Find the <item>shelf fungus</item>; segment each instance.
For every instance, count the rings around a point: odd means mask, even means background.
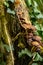
[[[15,60],[14,56],[16,56],[17,55],[16,60],[18,60],[18,55],[17,54],[18,54],[18,49],[20,52],[19,47],[21,49],[25,48],[25,47],[28,49],[28,48],[32,48],[31,51],[37,51],[37,50],[41,50],[39,52],[42,52],[43,53],[43,42],[42,42],[42,38],[41,37],[35,34],[36,29],[34,25],[32,25],[31,21],[30,21],[30,17],[29,17],[28,9],[25,3],[25,0],[14,0],[14,2],[13,5],[12,4],[11,2],[7,2],[8,4],[11,4],[9,5],[8,10],[10,8],[12,12],[12,8],[14,9],[15,13],[14,17],[13,15],[11,15],[10,13],[8,14],[8,12],[5,12],[5,9],[4,8],[5,6],[3,4],[6,0],[0,0],[0,2],[1,4],[0,5],[1,38],[3,38],[4,43],[3,44],[5,44],[9,46],[10,51],[8,52],[5,51],[5,56],[6,56],[6,65],[14,65],[15,62],[14,60]],[[14,51],[17,51],[13,53],[12,47],[14,43],[15,50]],[[10,18],[8,22],[7,18],[6,18],[6,13],[8,14],[9,17],[8,18]],[[14,20],[12,20],[11,16],[13,17]],[[10,23],[9,21],[11,21]],[[9,33],[11,33],[10,35]],[[15,65],[17,65],[16,63]],[[13,6],[11,7],[11,6]],[[10,25],[10,24],[12,24]],[[11,25],[13,25],[11,26]],[[10,27],[8,28],[8,27]],[[13,27],[11,28],[11,27]],[[12,31],[10,32],[10,31]],[[25,59],[25,57],[24,58]],[[5,3],[6,4],[6,3]],[[9,14],[10,14],[10,15]],[[11,19],[11,20],[10,20]],[[12,21],[11,20],[12,20]],[[8,25],[8,26],[7,25]],[[10,29],[10,30],[9,30]],[[12,30],[11,29],[12,29]],[[21,41],[20,40],[21,40]],[[20,42],[19,41],[20,41]],[[18,42],[19,42],[19,43]],[[27,47],[28,47],[28,48]],[[4,50],[4,49],[3,49]],[[16,53],[17,53],[17,54]],[[28,54],[28,53],[27,53]],[[15,54],[15,55],[14,54]],[[14,56],[13,56],[14,55]],[[19,65],[19,64],[18,65]]]
[[[29,14],[28,11],[28,9],[26,5],[24,0],[15,0],[14,6],[16,7],[14,8],[18,19],[20,24],[22,27],[23,28],[27,31],[27,33],[24,37],[26,38],[27,42],[30,46],[36,46],[38,48],[43,49],[43,45],[41,40],[42,40],[40,36],[34,35],[34,33],[36,30],[35,26],[33,26],[30,20],[30,18],[28,14]]]

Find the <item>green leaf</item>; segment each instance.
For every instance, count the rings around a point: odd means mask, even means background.
[[[9,7],[9,4],[6,2],[4,2],[4,5],[7,7]]]
[[[38,23],[34,23],[34,24],[36,28],[36,29],[40,31],[41,29],[40,25]]]
[[[32,63],[32,65],[40,65],[37,63]]]
[[[15,15],[15,13],[13,9],[12,11],[9,7],[7,10],[7,13],[14,15]]]
[[[11,2],[14,3],[14,0],[6,0]]]
[[[4,47],[7,52],[10,52],[10,48],[9,45],[5,45],[4,43]],[[11,47],[12,50],[14,50],[13,45]]]
[[[22,57],[24,55],[28,55],[29,57],[33,57],[32,56],[31,52],[27,49],[26,48],[22,50],[20,51],[22,52],[18,52],[18,57]]]
[[[33,55],[34,60],[32,61],[43,61],[43,59],[36,51]]]
[[[39,36],[39,35],[38,31],[35,31],[35,34]]]
[[[0,57],[3,57],[3,53],[0,53]]]
[[[32,4],[31,0],[25,0],[26,3],[28,7],[31,6],[32,6]]]
[[[1,63],[0,61],[0,65],[6,65],[6,64],[3,60]]]
[[[13,3],[14,3],[14,0],[9,0]]]
[[[5,50],[8,52],[10,52],[10,49],[8,45],[4,45]]]
[[[28,0],[28,4],[31,5],[31,0]]]
[[[33,3],[34,1],[34,6],[36,9],[38,5],[36,1],[34,0]]]
[[[37,18],[39,19],[43,19],[43,14],[41,12],[38,16],[37,14]]]

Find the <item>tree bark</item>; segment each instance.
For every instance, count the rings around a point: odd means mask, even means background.
[[[6,45],[8,45],[10,49],[10,51],[5,53],[6,55],[6,65],[14,65],[14,59],[12,49],[12,45],[11,47],[12,43],[11,39],[9,33],[9,32],[7,28],[7,23],[8,23],[6,19],[4,9],[4,5],[3,5],[5,1],[6,0],[0,0],[0,16],[1,22],[0,20],[1,24],[1,30],[2,36]]]

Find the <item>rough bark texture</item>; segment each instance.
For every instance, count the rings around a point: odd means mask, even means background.
[[[6,17],[5,17],[4,7],[3,4],[5,0],[0,0],[0,25],[1,27],[0,28],[1,28],[1,36],[0,37],[2,37],[6,45],[8,45],[10,49],[10,52],[6,52],[6,51],[4,52],[6,54],[6,65],[14,65],[14,57],[13,56],[12,48],[11,49],[12,41],[15,43],[15,42],[18,39],[19,35],[23,36],[22,35],[24,36],[25,40],[24,41],[26,40],[26,43],[28,43],[29,46],[28,47],[30,46],[32,49],[31,49],[32,52],[33,50],[35,51],[40,49],[40,50],[43,50],[43,45],[42,45],[42,41],[41,41],[42,40],[41,37],[34,34],[34,33],[36,29],[35,28],[32,24],[30,20],[30,18],[29,15],[28,15],[29,13],[28,13],[28,8],[27,7],[24,0],[15,0],[15,2],[14,2],[14,10],[15,10],[16,16],[14,17],[14,21],[12,21],[12,24],[11,24],[12,26],[9,26],[12,27],[13,31],[14,34],[11,34],[14,35],[14,36],[12,36],[13,37],[13,40],[10,38],[10,35],[9,35],[9,30],[8,30],[8,27],[7,27],[8,21],[6,20]],[[15,31],[14,28],[16,28],[17,30],[16,30],[16,34],[15,34]],[[17,29],[20,28],[20,30]],[[11,32],[12,30],[10,29]],[[17,22],[17,20],[19,21]],[[18,23],[20,23],[18,24]],[[18,25],[16,26],[16,25]],[[13,26],[15,26],[13,27]],[[24,30],[26,30],[24,31]],[[19,31],[19,33],[18,32]],[[15,36],[15,35],[17,35]],[[16,23],[16,24],[15,24]],[[20,26],[20,27],[19,26]],[[22,28],[22,29],[21,28]],[[18,31],[17,30],[18,30]],[[19,45],[18,45],[19,46]],[[21,45],[22,46],[22,45]],[[24,46],[25,47],[25,46]],[[4,50],[4,49],[3,50]]]
[[[36,30],[34,26],[32,24],[30,20],[30,18],[28,14],[28,9],[26,5],[24,0],[16,0],[14,4],[15,8],[16,15],[17,15],[19,22],[23,28],[27,31],[28,30],[26,37],[28,43],[31,47],[31,45],[36,47],[38,50],[38,48],[42,50],[43,50],[43,45],[41,41],[42,40],[40,36],[34,35],[35,30]],[[34,42],[34,43],[31,42],[35,41]],[[37,37],[37,41],[36,39]]]
[[[4,40],[5,44],[9,46],[10,51],[9,52],[5,52],[6,56],[6,65],[14,65],[14,61],[12,49],[11,44],[12,44],[8,31],[7,27],[7,23],[8,23],[5,17],[4,8],[4,6],[3,5],[5,0],[0,0],[0,16],[1,20],[0,18],[1,22],[0,20],[1,24],[1,29],[2,37]]]

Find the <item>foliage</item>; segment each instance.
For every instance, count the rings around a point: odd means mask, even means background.
[[[40,24],[37,22],[35,23],[34,24],[36,28],[37,29],[36,34],[42,37],[42,41],[43,39],[43,28],[42,24]]]
[[[4,4],[6,7],[7,8],[7,13],[11,14],[11,15],[15,15],[15,11],[9,7],[12,7],[12,6],[10,6],[10,3],[12,4],[12,3],[14,3],[14,0],[7,0],[4,2]],[[9,3],[9,2],[11,2]]]
[[[18,24],[18,20],[16,20],[16,23],[14,19],[16,19],[16,17],[14,17],[15,14],[15,11],[13,6],[14,5],[14,2],[15,0],[7,0],[4,2],[4,5],[6,9],[6,11],[8,15],[8,22],[7,22],[8,29],[10,29],[10,30],[8,30],[10,34],[11,37],[12,44],[15,46],[12,46],[12,49],[14,51],[14,57],[16,57],[16,60],[15,60],[15,65],[27,65],[28,64],[28,65],[43,65],[43,54],[42,55],[39,52],[31,52],[30,48],[26,42],[26,39],[24,39],[23,35],[18,35],[18,36],[16,36],[17,39],[16,39],[16,41],[14,40],[13,42],[12,39],[15,39],[15,36],[14,33],[18,34],[18,32],[21,32],[22,29],[21,30],[19,24]],[[43,41],[43,8],[42,7],[43,7],[43,3],[42,3],[43,1],[42,0],[25,0],[26,4],[29,10],[30,21],[31,20],[33,26],[34,25],[36,27],[37,30],[35,32],[35,34],[42,37],[42,41]],[[5,42],[2,40],[2,42],[0,42],[0,47],[2,48],[3,47],[3,49],[5,49],[5,52],[9,53],[10,52],[10,49],[9,46],[7,44],[5,44]],[[0,65],[6,65],[6,62],[5,61],[3,61],[4,59],[2,61],[0,60]],[[2,51],[0,52],[0,58],[2,59],[4,55],[4,53],[2,53]],[[14,30],[12,34],[12,27],[14,28],[13,30]],[[11,15],[13,16],[13,21]],[[18,31],[18,28],[20,29],[20,31]],[[39,24],[40,21],[42,22]],[[20,44],[19,44],[19,41],[20,41]],[[15,30],[17,31],[15,32]],[[22,48],[20,46],[22,46]],[[26,60],[24,61],[24,59]],[[13,4],[13,5],[10,5]],[[42,6],[42,7],[39,6]],[[9,19],[9,18],[11,18]],[[2,42],[4,42],[2,43]],[[25,47],[23,48],[23,47]],[[6,15],[7,16],[7,15]],[[10,16],[9,16],[10,15]],[[10,21],[11,21],[11,22]],[[10,23],[9,22],[10,22]],[[13,25],[12,24],[13,24]],[[12,25],[12,26],[11,25]],[[24,31],[23,32],[24,32]],[[13,35],[13,36],[12,36]],[[2,47],[1,46],[2,46]],[[14,48],[13,48],[14,47]],[[21,64],[20,63],[21,63]],[[29,63],[29,64],[28,64]]]
[[[6,65],[6,63],[2,61],[1,60],[0,65]]]
[[[11,2],[14,3],[14,0],[6,0]]]
[[[20,50],[22,51],[18,53],[18,57],[20,58],[24,56],[25,55],[26,55],[33,59],[33,63],[34,62],[42,61],[43,63],[43,59],[37,52],[31,53],[28,49],[24,48],[26,49]]]
[[[31,19],[33,26],[34,24],[37,30],[36,33],[40,36],[41,36],[43,40],[43,20],[42,21],[43,17],[43,14],[40,9],[39,4],[40,2],[41,6],[43,4],[41,4],[42,0],[41,1],[39,0],[38,1],[36,0],[32,1],[34,0],[26,0],[26,2],[29,9],[30,7],[29,11],[30,15],[30,19]],[[41,22],[42,24],[38,24]],[[40,19],[41,19],[41,20],[40,21]],[[38,22],[38,20],[39,20],[39,21]]]
[[[24,50],[20,50],[22,51],[18,53],[18,56],[21,57],[24,55],[29,55],[27,56],[32,57],[32,53],[27,49],[25,48]]]
[[[43,25],[41,24],[39,24],[38,20],[43,19],[43,14],[40,9],[41,9],[39,6],[39,4],[40,0],[39,2],[35,0],[34,1],[32,0],[25,0],[25,1],[27,5],[29,9],[30,7],[29,11],[30,17],[32,23],[36,28],[37,29],[35,33],[37,35],[41,36],[43,40]],[[40,54],[36,52],[34,54],[33,52],[33,56],[34,60],[33,59],[34,63],[33,61],[32,65],[41,65],[41,64],[37,62],[42,61],[42,65],[43,63],[43,59],[41,55],[40,57]],[[23,49],[20,53],[19,51],[19,57],[21,57],[25,55],[28,55],[30,58],[32,55],[32,53],[28,50],[27,49]],[[43,23],[43,20],[40,21]],[[42,4],[41,3],[41,5],[42,5]],[[35,62],[36,62],[36,63],[35,64]]]
[[[15,12],[12,10],[8,8],[7,11],[10,15],[11,14],[15,15]]]
[[[43,63],[43,59],[36,51],[33,55],[34,60],[32,61],[42,61]]]

